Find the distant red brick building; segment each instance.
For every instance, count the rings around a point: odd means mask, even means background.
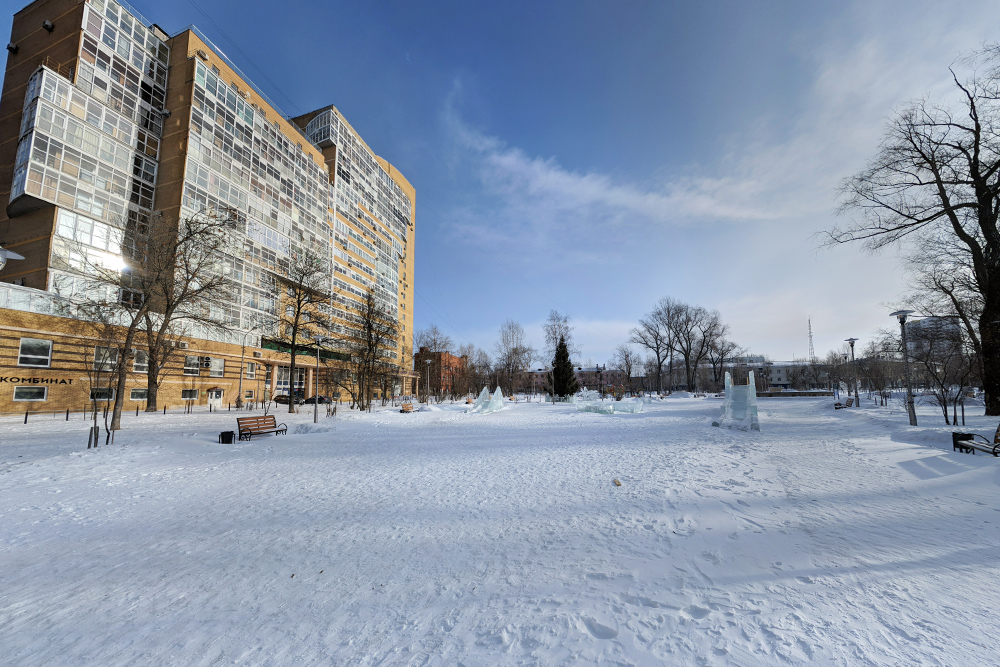
[[[424,387],[429,380],[431,392],[440,396],[452,393],[455,381],[464,370],[467,360],[465,356],[459,357],[446,352],[432,352],[426,347],[421,347],[414,357],[414,372],[419,375],[419,384]]]

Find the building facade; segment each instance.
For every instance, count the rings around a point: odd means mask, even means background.
[[[418,374],[423,393],[428,385],[431,392],[440,396],[452,394],[457,379],[461,377],[466,367],[468,360],[466,356],[456,356],[446,351],[438,352],[432,352],[426,347],[421,347],[414,356],[414,372]]]
[[[398,322],[397,344],[385,353],[411,383],[415,191],[403,174],[373,152],[333,106],[296,118],[286,117],[195,27],[171,36],[114,0],[37,0],[15,14],[0,105],[0,244],[26,257],[0,270],[0,281],[47,294],[36,298],[19,289],[8,301],[52,302],[72,321],[72,304],[88,287],[87,267],[127,267],[126,239],[147,233],[153,216],[172,221],[220,210],[234,215],[237,225],[231,250],[219,264],[232,287],[232,298],[216,316],[230,329],[225,335],[194,331],[186,342],[191,349],[211,349],[230,360],[236,348],[245,356],[268,360],[268,391],[284,393],[298,388],[310,396],[307,367],[290,376],[278,321],[284,308],[281,285],[292,258],[308,253],[325,261],[331,298],[320,306],[333,338],[352,331],[351,309],[370,293]],[[58,350],[64,328],[49,315],[32,324],[30,310],[0,310],[0,332],[4,349],[23,348],[21,329]],[[181,367],[167,372],[182,385],[195,376]],[[0,411],[14,400],[13,393],[0,389]],[[4,367],[10,378],[24,375],[16,364]],[[250,370],[227,361],[247,381]],[[64,357],[54,350],[49,361],[58,367]],[[234,400],[233,388],[225,387],[222,400]],[[22,354],[0,357],[5,365]],[[53,327],[53,336],[44,339],[45,327]]]

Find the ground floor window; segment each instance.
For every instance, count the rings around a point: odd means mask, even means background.
[[[47,387],[35,387],[22,386],[14,388],[14,401],[43,401],[47,400]]]
[[[115,390],[110,388],[90,389],[90,400],[95,401],[103,401],[101,400],[109,401],[114,399],[115,394]]]
[[[132,388],[130,394],[130,400],[135,401],[146,401],[148,396],[148,388]]]
[[[182,400],[196,400],[198,397],[198,389],[188,389],[186,390],[182,390],[181,395]]]

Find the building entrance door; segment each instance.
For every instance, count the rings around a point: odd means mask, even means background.
[[[222,408],[223,390],[219,389],[210,389],[208,392],[208,402],[214,411]]]

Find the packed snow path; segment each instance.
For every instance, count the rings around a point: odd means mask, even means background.
[[[996,620],[1000,605],[1000,459],[951,453],[949,430],[928,410],[921,428],[909,428],[901,410],[832,410],[832,399],[760,399],[761,434],[711,428],[719,403],[710,399],[666,399],[638,415],[577,414],[571,405],[521,403],[492,415],[463,414],[459,405],[407,415],[393,411],[343,415],[312,428],[311,415],[285,416],[290,434],[231,445],[215,444],[218,432],[235,426],[234,415],[153,415],[128,418],[116,445],[87,452],[85,422],[0,421],[0,661],[8,665],[277,664],[701,664],[996,665]],[[967,429],[991,433],[996,421],[978,416]]]

